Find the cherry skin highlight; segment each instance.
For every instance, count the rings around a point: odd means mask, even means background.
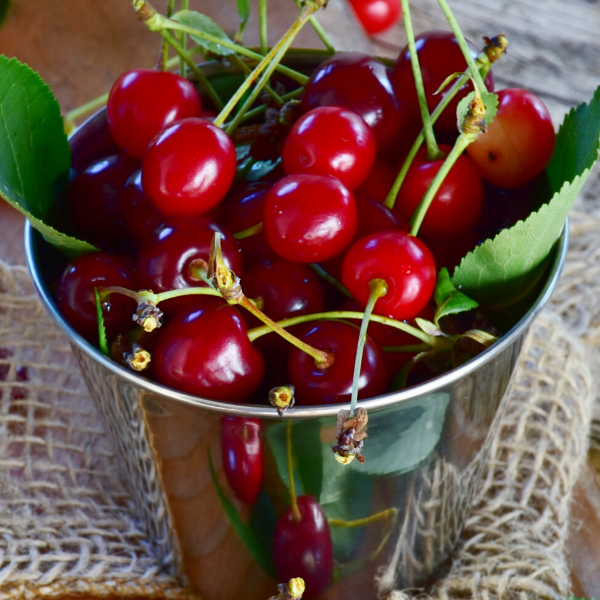
[[[483,185],[476,166],[467,155],[462,153],[449,171],[434,198],[421,225],[420,233],[431,236],[443,236],[454,235],[467,231],[473,227],[479,218],[483,207],[484,194]],[[431,161],[427,157],[427,148],[421,147],[407,173],[394,205],[394,214],[409,221],[444,162],[445,157]],[[448,154],[452,149],[441,144],[439,149]]]
[[[436,266],[432,254],[421,240],[403,231],[389,231],[374,234],[361,238],[350,247],[346,254],[342,269],[342,282],[362,306],[366,306],[369,296],[369,282],[377,278],[383,279],[388,285],[388,293],[378,300],[374,309],[374,313],[389,316],[398,320],[406,320],[417,316],[429,301],[434,291],[436,279]]]
[[[107,107],[107,117],[111,135],[122,150],[141,160],[149,143],[160,130],[178,120],[190,117],[199,117],[201,113],[201,101],[193,85],[186,79],[174,73],[146,69],[134,69],[123,74],[115,81],[110,92]]]
[[[223,464],[228,483],[238,498],[249,506],[255,502],[259,494],[263,475],[263,451],[261,437],[261,422],[257,419],[241,417],[222,417],[221,422],[221,440]]]
[[[160,211],[169,216],[193,216],[208,212],[226,195],[233,181],[236,171],[236,157],[234,145],[228,136],[220,129],[204,119],[196,118],[188,118],[176,122],[162,130],[151,142],[144,156],[142,168],[142,184],[145,192]]]
[[[299,338],[316,348],[334,353],[335,357],[334,364],[324,370],[316,367],[314,358],[294,347],[290,349],[288,361],[288,370],[291,383],[296,386],[296,404],[303,405],[336,404],[350,401],[352,389],[354,364],[360,329],[353,324],[335,320],[321,321],[311,325]],[[367,336],[361,369],[358,398],[366,398],[384,393],[386,389],[387,375],[382,350]]]
[[[497,186],[510,189],[519,187],[534,179],[544,171],[552,156],[555,143],[554,127],[548,110],[542,101],[534,94],[523,89],[511,88],[498,91],[499,102],[498,111],[487,132],[479,135],[475,142],[467,147],[467,151],[484,179]]]
[[[402,13],[400,0],[350,0],[350,4],[362,26],[369,35],[373,35],[384,32],[393,26],[401,19]]]
[[[264,210],[264,231],[268,244],[276,254],[288,260],[299,262],[317,262],[331,258],[345,249],[352,239],[356,228],[356,208],[353,194],[338,180],[329,176],[298,174],[285,177],[271,187],[267,195]]]
[[[205,304],[200,301],[195,307],[177,315],[165,326],[154,351],[153,362],[156,379],[162,384],[187,393],[210,399],[238,403],[244,402],[260,384],[264,370],[264,359],[249,341],[242,316],[234,307],[223,304],[215,306],[214,301]]]
[[[317,107],[305,114],[294,124],[283,145],[282,158],[284,171],[289,174],[302,173],[328,175],[338,178],[348,189],[353,190],[363,182],[369,173],[375,161],[376,147],[372,131],[361,117],[352,111],[338,107]]]
[[[308,599],[320,596],[325,590],[331,581],[333,573],[333,545],[326,517],[321,507],[315,498],[311,496],[299,496],[297,500],[298,510],[300,514],[300,521],[296,523],[291,509],[282,515],[277,524],[274,535],[273,554],[279,580],[286,582],[295,577],[300,577],[304,580],[306,588],[303,597]]]

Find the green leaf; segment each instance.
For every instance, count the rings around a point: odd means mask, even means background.
[[[9,0],[0,0],[0,26],[2,26],[6,20],[7,18],[9,9],[11,5],[11,1]]]
[[[71,162],[69,145],[63,130],[63,123],[58,104],[49,88],[36,72],[17,60],[0,55],[0,196],[27,217],[35,228],[40,231],[46,240],[69,255],[75,255],[96,250],[94,246],[63,234],[54,229],[47,223],[53,212],[56,198],[66,185]]]
[[[249,0],[237,0],[237,5],[238,15],[240,20],[240,24],[238,32],[236,35],[236,40],[241,41],[243,37],[244,31],[248,21],[250,13],[250,5]]]
[[[94,290],[96,302],[96,307],[98,324],[99,342],[99,347],[101,351],[104,355],[109,356],[109,351],[103,314],[102,306],[99,293],[95,286]]]
[[[252,166],[246,174],[245,179],[252,182],[259,181],[278,167],[281,163],[281,158],[279,157],[274,161],[270,160],[266,161],[258,161],[254,162]]]
[[[600,87],[589,105],[583,104],[568,114],[557,135],[555,150],[547,171],[551,189],[555,193],[550,201],[526,219],[501,232],[492,240],[488,240],[464,257],[454,273],[452,281],[462,291],[483,304],[493,307],[509,306],[526,296],[537,284],[549,259],[549,254],[563,228],[566,217],[598,157],[600,150]]]
[[[321,448],[321,426],[319,420],[308,420],[301,422],[295,422],[292,428],[292,451],[296,461],[296,469],[303,486],[304,493],[311,495],[318,499],[320,498],[322,490],[323,468],[323,458]]]
[[[234,43],[214,20],[207,16],[196,11],[182,10],[173,15],[172,19],[190,27],[194,28],[201,32],[221,39],[227,42]],[[190,36],[203,50],[219,56],[227,56],[235,54],[234,51],[211,41],[208,41],[201,37],[191,34]]]
[[[480,95],[486,107],[485,121],[486,125],[489,125],[497,113],[498,103],[498,97],[496,94],[488,92],[484,92]],[[459,102],[457,109],[457,115],[458,123],[462,123],[468,111],[470,102],[474,99],[474,92],[471,92]]]
[[[258,564],[268,573],[274,573],[274,567],[271,556],[268,554],[251,527],[244,522],[231,501],[226,496],[223,490],[219,484],[215,473],[211,454],[209,448],[207,448],[209,465],[212,481],[215,487],[221,506],[229,521],[232,527],[248,551]]]
[[[439,326],[439,319],[447,315],[456,314],[476,308],[479,304],[455,288],[448,271],[445,267],[439,271],[434,292],[434,298],[436,303],[437,309],[434,319],[435,324]]]

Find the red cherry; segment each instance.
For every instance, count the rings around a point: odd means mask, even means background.
[[[374,312],[392,317],[398,320],[412,319],[426,306],[434,291],[436,278],[436,266],[431,252],[419,239],[405,232],[399,231],[392,231],[373,234],[362,238],[353,244],[347,252],[343,265],[342,281],[360,304],[366,306],[370,293],[368,285],[371,280],[378,278],[383,279],[388,285],[388,293],[377,301]]]
[[[153,362],[156,379],[162,384],[184,392],[215,400],[242,403],[251,395],[260,383],[264,370],[263,356],[252,346],[247,336],[245,324],[239,312],[231,306],[198,303],[194,308],[177,315],[165,326],[154,352]]]
[[[376,150],[374,137],[371,130],[360,116],[349,110],[332,106],[316,108],[305,114],[294,124],[283,145],[282,158],[284,171],[289,174],[301,173],[331,175],[338,178],[348,189],[353,190],[366,178],[374,163]]]
[[[300,522],[295,520],[291,509],[284,513],[278,522],[274,534],[273,553],[279,581],[286,582],[295,577],[300,577],[304,580],[306,588],[303,597],[308,599],[318,597],[325,591],[331,580],[333,572],[333,545],[326,517],[321,507],[315,498],[310,496],[299,496],[297,500],[298,510],[300,514]]]
[[[512,88],[498,91],[499,103],[498,112],[489,126],[487,132],[479,135],[475,142],[468,146],[467,150],[482,176],[488,181],[500,187],[515,188],[528,183],[543,172],[552,156],[555,143],[555,133],[550,114],[543,102],[535,94],[522,89]]]
[[[250,298],[261,297],[264,303],[263,312],[276,321],[295,316],[323,311],[323,288],[317,276],[305,265],[291,262],[280,259],[274,259],[256,264],[245,272],[243,283],[244,294]]]
[[[394,95],[386,67],[377,59],[368,55],[355,52],[341,52],[320,65],[312,74],[302,98],[302,110],[306,112],[320,106],[337,106],[349,109],[361,116],[373,131],[379,150],[393,143],[397,145],[402,138],[402,133],[407,124],[405,111]]]
[[[387,196],[395,180],[398,169],[394,170],[391,166],[381,160],[377,160],[373,166],[367,177],[356,192],[370,198],[379,203],[383,203]]]
[[[200,216],[193,219],[171,219],[154,231],[145,241],[140,250],[137,261],[138,282],[142,289],[150,289],[157,293],[190,287],[202,287],[206,285],[198,274],[198,268],[207,272],[211,243],[215,232],[220,232],[223,257],[227,267],[240,276],[243,270],[241,254],[236,242],[228,231],[205,217]],[[195,301],[195,296],[172,298],[160,304],[162,310],[169,313],[176,312],[190,308]]]
[[[166,218],[150,201],[145,194],[142,187],[141,176],[141,170],[138,170],[131,175],[125,186],[119,195],[118,212],[123,222],[123,228],[126,233],[134,242],[137,247],[159,226],[165,222]]]
[[[107,105],[107,118],[112,136],[122,150],[135,157],[141,159],[149,143],[158,132],[175,121],[189,117],[199,117],[202,109],[200,99],[194,87],[189,81],[174,73],[143,69],[135,69],[122,74],[112,86]]]
[[[421,231],[424,235],[435,236],[455,235],[471,229],[477,221],[482,211],[484,195],[482,182],[476,167],[466,154],[462,154],[454,164],[434,197],[421,226]],[[427,148],[421,147],[407,173],[394,205],[394,213],[409,221],[427,190],[443,164],[445,157],[431,161],[427,159]],[[440,144],[441,151],[449,153],[451,149]]]
[[[333,365],[325,369],[320,369],[316,367],[314,358],[295,347],[290,349],[288,364],[289,375],[291,383],[296,386],[295,394],[297,405],[337,404],[350,401],[353,381],[353,372],[360,329],[353,324],[341,321],[322,321],[314,324],[298,337],[315,348],[335,353],[335,359]],[[386,392],[387,376],[382,350],[367,336],[360,375],[358,398],[367,398]]]
[[[299,262],[318,262],[332,257],[341,252],[351,241],[356,228],[356,208],[354,199],[350,191],[338,180],[330,176],[297,174],[284,177],[269,190],[264,209],[264,231],[268,244],[278,255],[289,260]]]
[[[350,4],[362,26],[369,35],[374,35],[386,31],[400,21],[402,14],[400,0],[350,0]]]
[[[144,156],[142,171],[142,182],[145,192],[160,211],[169,216],[193,216],[207,212],[223,198],[232,184],[236,171],[236,158],[235,149],[231,140],[222,130],[206,120],[198,118],[188,118],[176,122],[162,130],[151,142]]]
[[[110,286],[119,286],[134,290],[137,289],[133,271],[127,260],[104,253],[91,253],[76,258],[66,267],[59,279],[56,290],[56,297],[59,310],[68,322],[88,341],[98,342],[98,327],[96,303],[94,288],[100,289]],[[119,333],[133,328],[132,316],[137,308],[134,300],[120,294],[110,294],[103,304],[103,314],[108,336],[113,337]]]
[[[415,42],[429,109],[431,113],[447,92],[448,88],[439,94],[434,94],[446,78],[454,73],[464,71],[467,65],[455,37],[451,32],[441,31],[427,31],[416,36]],[[396,95],[400,101],[405,103],[411,115],[420,121],[420,115],[408,47],[405,47],[400,54],[395,67],[390,77],[392,81]],[[436,130],[453,132],[457,130],[457,123],[456,114],[458,102],[472,90],[472,85],[469,83],[464,85],[437,120],[435,126]],[[491,70],[484,81],[489,91],[494,91],[494,82]],[[467,41],[474,59],[477,55],[479,49],[472,43]]]
[[[261,423],[258,419],[238,417],[223,417],[221,421],[221,443],[224,469],[229,485],[240,500],[250,505],[256,501],[261,486],[263,474],[263,451],[261,439]]]
[[[72,181],[67,194],[67,199],[69,214],[78,235],[90,242],[102,247],[114,246],[123,235],[119,222],[120,216],[118,211],[120,194],[131,174],[139,167],[139,163],[131,157],[121,154],[106,157],[95,162],[90,165]]]

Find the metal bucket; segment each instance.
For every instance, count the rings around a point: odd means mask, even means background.
[[[360,402],[370,413],[364,462],[342,466],[334,460],[330,447],[335,441],[336,415],[343,406],[295,407],[281,418],[269,407],[221,403],[187,395],[144,379],[111,361],[81,337],[60,315],[50,290],[56,269],[52,249],[28,224],[25,239],[27,260],[36,286],[48,311],[70,340],[88,386],[110,434],[139,515],[165,571],[183,577],[206,600],[226,600],[241,597],[262,600],[276,593],[277,578],[273,568],[273,537],[276,522],[291,504],[287,452],[292,451],[296,495],[310,495],[319,503],[328,521],[333,546],[334,570],[322,598],[364,599],[397,588],[418,586],[432,577],[452,552],[469,510],[502,408],[502,403],[527,331],[551,295],[565,261],[568,242],[567,226],[555,247],[540,294],[520,321],[490,349],[455,370],[412,388]],[[238,500],[228,481],[223,466],[221,435],[224,420],[232,417],[257,419],[264,459],[264,475],[260,494],[252,506]],[[70,141],[75,161],[84,154],[103,151],[105,115],[100,112],[74,134]]]

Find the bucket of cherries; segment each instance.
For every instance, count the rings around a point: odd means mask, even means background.
[[[57,103],[44,83],[26,65],[0,57],[2,99],[13,109],[0,145],[6,160],[0,168],[0,195],[29,216],[26,250],[33,279],[50,313],[68,335],[87,382],[119,454],[138,510],[165,570],[186,577],[194,590],[206,598],[269,597],[280,584],[280,597],[359,597],[424,583],[451,553],[469,508],[495,420],[527,330],[551,294],[566,255],[566,214],[598,157],[600,141],[599,95],[567,116],[557,135],[543,102],[525,89],[493,90],[492,66],[509,43],[504,35],[488,39],[480,52],[464,38],[444,0],[440,2],[453,31],[413,34],[408,3],[402,2],[408,45],[395,62],[357,53],[336,53],[314,17],[325,0],[303,0],[296,21],[273,48],[267,47],[265,12],[261,10],[261,48],[249,49],[241,43],[250,5],[239,0],[240,28],[233,40],[207,16],[186,9],[161,15],[146,0],[133,0],[140,20],[162,37],[159,67],[126,72],[113,84],[106,106],[66,139]],[[327,50],[291,51],[291,43],[304,25],[315,26]],[[209,60],[198,67],[192,55],[199,50]]]

